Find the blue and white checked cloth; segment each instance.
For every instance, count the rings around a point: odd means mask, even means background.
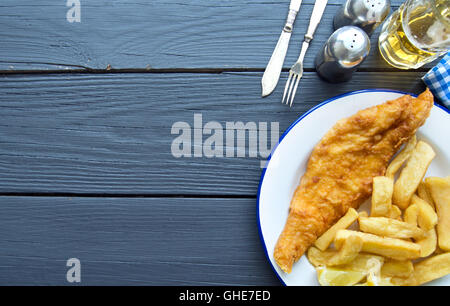
[[[423,80],[432,92],[434,96],[440,100],[443,104],[450,108],[450,55],[450,51],[442,60],[423,77]]]

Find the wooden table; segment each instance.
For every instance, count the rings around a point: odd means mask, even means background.
[[[279,123],[279,135],[298,117],[324,100],[350,91],[371,88],[386,88],[418,93],[425,89],[420,78],[432,65],[413,71],[401,71],[390,67],[381,59],[376,46],[378,31],[372,37],[372,53],[349,83],[327,84],[317,77],[313,64],[314,55],[332,32],[332,18],[343,1],[331,0],[306,58],[306,71],[292,109],[280,104],[281,97],[288,70],[297,57],[314,1],[304,0],[279,85],[271,97],[260,99],[260,79],[279,35],[287,13],[288,1],[226,0],[154,0],[150,1],[118,0],[81,0],[81,22],[68,23],[66,1],[42,0],[1,0],[0,16],[0,284],[51,285],[66,285],[67,259],[74,258],[81,260],[82,285],[275,285],[280,284],[266,259],[259,239],[256,218],[256,195],[261,172],[261,158],[251,157],[251,152],[244,152],[246,157],[208,156],[175,158],[171,147],[177,135],[172,129],[177,122],[189,124],[193,134],[201,130],[194,128],[194,116],[200,114],[204,123],[215,122],[225,127],[227,122]],[[392,5],[396,9],[402,1],[394,0]]]

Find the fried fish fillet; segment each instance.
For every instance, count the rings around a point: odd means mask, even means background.
[[[293,265],[304,253],[315,240],[345,214],[349,208],[358,208],[370,195],[372,191],[372,181],[375,176],[384,176],[388,163],[403,143],[416,133],[417,129],[425,123],[433,105],[433,97],[428,89],[417,98],[407,95],[380,105],[363,110],[348,118],[338,121],[332,129],[328,131],[312,152],[304,175],[292,198],[288,219],[275,247],[274,254],[275,260],[283,271],[290,273]]]

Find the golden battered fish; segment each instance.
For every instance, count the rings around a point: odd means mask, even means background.
[[[384,176],[388,163],[403,143],[416,133],[417,129],[424,124],[430,113],[433,103],[433,97],[428,89],[417,98],[406,95],[392,101],[360,111],[351,117],[338,121],[332,129],[328,131],[312,152],[304,175],[292,198],[288,219],[275,247],[274,254],[275,260],[283,271],[290,273],[293,265],[304,253],[315,240],[329,228],[351,208],[357,209],[372,193],[372,181],[375,176]]]

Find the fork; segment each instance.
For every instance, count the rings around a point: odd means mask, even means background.
[[[319,24],[324,12],[325,8],[327,4],[328,0],[316,0],[311,17],[310,23],[306,34],[305,35],[300,54],[298,59],[294,65],[291,68],[289,72],[289,76],[286,84],[282,100],[282,103],[288,105],[292,107],[294,98],[296,94],[299,83],[303,75],[303,62],[310,43],[313,39],[314,34]]]

